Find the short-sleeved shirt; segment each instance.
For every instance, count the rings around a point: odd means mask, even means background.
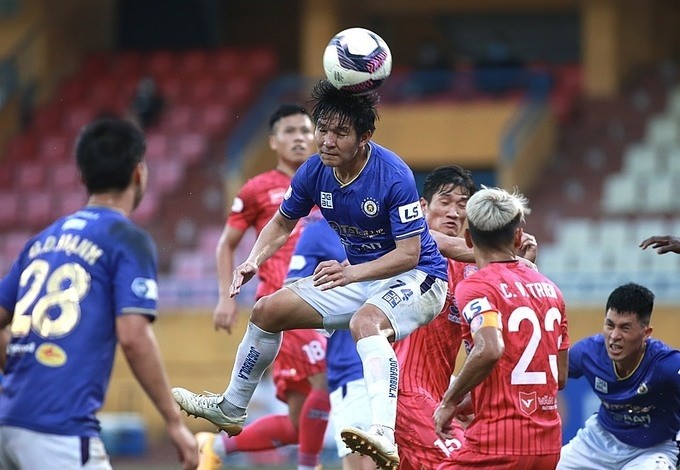
[[[234,200],[226,224],[231,227],[243,231],[253,227],[258,235],[277,211],[290,184],[291,178],[286,174],[278,170],[272,170],[260,174],[247,181],[240,190]],[[283,285],[291,256],[299,235],[297,226],[284,245],[259,267],[258,274],[260,280],[256,292],[257,298],[274,293]]]
[[[473,347],[471,331],[475,332],[481,323],[483,313],[497,312],[505,347],[504,353],[487,378],[471,392],[475,417],[466,430],[464,446],[477,453],[515,455],[542,455],[559,453],[561,448],[561,422],[557,407],[558,378],[557,361],[558,352],[569,347],[565,306],[561,292],[553,282],[537,271],[517,261],[491,263],[457,285],[455,294],[463,319],[464,342],[468,351]]]
[[[659,340],[651,339],[647,340],[643,359],[632,374],[624,378],[618,378],[613,364],[606,351],[605,338],[601,335],[595,335],[578,342],[571,347],[569,354],[569,377],[576,378],[584,376],[601,402],[597,417],[601,426],[622,442],[635,447],[646,448],[675,438],[680,429],[680,351],[671,348]]]
[[[4,380],[0,394],[0,424],[22,427],[39,432],[66,435],[95,436],[100,429],[95,414],[102,405],[112,369],[116,343],[116,317],[128,314],[141,314],[155,319],[158,291],[156,277],[156,249],[150,237],[121,213],[109,208],[89,206],[82,210],[58,220],[28,242],[6,276],[0,283],[0,305],[12,313],[11,334]]]
[[[356,178],[349,183],[343,185],[336,177],[333,168],[324,165],[318,154],[313,155],[302,165],[293,178],[290,191],[286,195],[280,209],[283,216],[290,219],[298,219],[307,215],[315,205],[319,207],[324,217],[339,236],[351,265],[372,261],[395,249],[397,241],[416,236],[420,237],[421,249],[417,269],[431,276],[447,280],[447,266],[426,226],[420,205],[418,193],[412,171],[395,153],[371,141],[369,156],[365,166]]]

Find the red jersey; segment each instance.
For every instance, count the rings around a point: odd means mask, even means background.
[[[235,198],[229,215],[226,222],[228,226],[244,231],[251,227],[255,228],[257,235],[276,213],[291,182],[291,177],[278,170],[270,170],[254,177],[245,183]],[[287,273],[291,257],[300,232],[297,227],[283,246],[269,259],[263,263],[258,272],[260,282],[256,291],[256,297],[259,298],[273,293],[282,287]]]
[[[408,392],[426,395],[439,402],[448,387],[462,339],[461,322],[460,314],[454,299],[455,286],[463,279],[477,271],[475,264],[464,263],[448,259],[448,285],[446,301],[442,310],[430,323],[419,328],[403,339],[394,343],[394,347],[400,367],[399,393]]]
[[[517,262],[492,263],[458,284],[455,293],[458,304],[462,309],[464,341],[469,352],[473,344],[470,330],[474,331],[481,321],[483,312],[498,312],[505,349],[503,355],[490,374],[472,393],[475,418],[466,430],[464,447],[478,453],[513,455],[541,455],[559,453],[561,448],[561,421],[557,409],[557,351],[569,349],[565,304],[561,292],[554,283],[537,271]]]

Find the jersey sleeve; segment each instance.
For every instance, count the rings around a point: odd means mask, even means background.
[[[408,178],[404,175],[398,177],[393,183],[391,187],[389,202],[390,203],[389,212],[392,231],[395,240],[405,239],[422,233],[426,228],[424,217],[420,203],[420,198],[414,181],[412,177]]]
[[[499,318],[499,309],[495,306],[491,291],[485,288],[485,284],[473,281],[475,279],[468,279],[459,283],[455,291],[455,297],[464,320],[473,336],[483,326],[495,326],[502,329],[502,323]],[[488,314],[494,316],[493,321],[484,321]]]
[[[18,287],[21,274],[21,266],[18,258],[12,265],[7,275],[0,280],[0,306],[4,308],[11,313],[14,310],[17,299]]]
[[[278,211],[285,217],[289,219],[294,220],[307,216],[315,205],[313,198],[314,187],[309,174],[316,173],[310,163],[311,157],[298,170],[292,179],[290,187],[284,196],[283,201]]]
[[[660,369],[663,377],[667,377],[670,381],[677,395],[680,396],[680,351],[676,350],[672,350],[656,363],[655,367]]]
[[[113,293],[114,310],[116,315],[131,313],[144,314],[153,319],[156,315],[158,296],[156,249],[153,242],[147,234],[134,226],[128,225],[125,230],[118,231],[114,246],[116,250],[112,269]]]
[[[252,178],[242,187],[234,199],[227,220],[227,225],[239,230],[244,231],[255,224],[260,210],[258,202],[256,184]]]

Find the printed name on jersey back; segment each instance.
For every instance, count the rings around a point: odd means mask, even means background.
[[[547,298],[558,299],[557,291],[554,285],[548,282],[523,283],[519,282],[515,282],[513,287],[505,283],[500,283],[499,288],[503,296],[508,299],[520,296],[524,297]]]

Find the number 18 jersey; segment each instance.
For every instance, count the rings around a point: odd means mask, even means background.
[[[559,453],[561,448],[561,421],[557,409],[557,351],[568,349],[569,343],[564,301],[561,293],[554,283],[537,271],[517,262],[493,262],[458,284],[455,297],[463,316],[464,345],[469,352],[473,344],[472,334],[477,330],[485,312],[497,312],[505,348],[504,353],[488,377],[472,391],[475,418],[465,432],[466,442],[465,446],[474,451],[485,454],[522,455],[542,455]]]
[[[100,428],[95,414],[102,405],[112,369],[116,343],[116,319],[119,315],[140,314],[154,318],[156,314],[157,292],[155,247],[150,237],[121,213],[109,208],[88,206],[84,209],[57,221],[28,242],[9,272],[0,282],[0,305],[13,314],[5,375],[0,392],[0,424],[22,427],[44,433],[79,436],[95,436]]]

